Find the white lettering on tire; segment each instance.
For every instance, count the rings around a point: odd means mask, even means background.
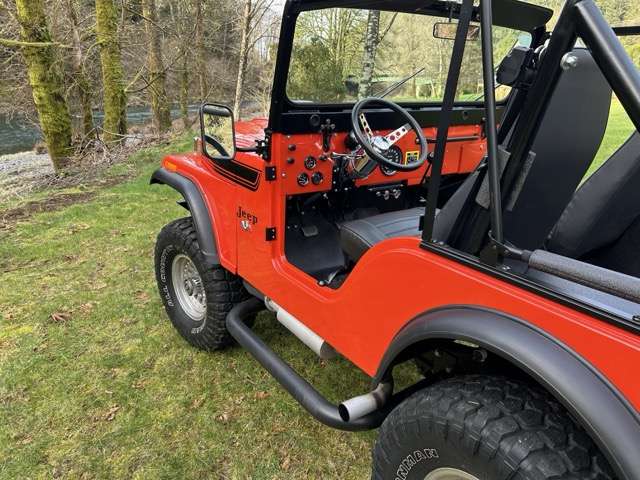
[[[396,476],[394,480],[405,480],[408,476],[411,470],[419,463],[426,460],[439,458],[439,455],[436,449],[425,448],[421,450],[417,450],[405,457],[401,462],[396,472]]]

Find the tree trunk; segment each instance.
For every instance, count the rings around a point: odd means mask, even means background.
[[[142,3],[143,14],[146,20],[145,25],[145,30],[147,39],[148,67],[150,77],[149,81],[150,83],[149,90],[153,119],[153,127],[156,132],[160,133],[164,133],[170,129],[171,125],[171,121],[169,104],[166,92],[166,74],[162,60],[161,47],[161,40],[158,25],[157,13],[155,0],[143,0]]]
[[[368,16],[367,29],[366,33],[363,60],[363,67],[359,90],[359,97],[364,98],[371,95],[372,82],[374,73],[376,56],[379,43],[380,17],[380,11],[376,10],[370,10]]]
[[[124,75],[121,56],[121,51],[118,33],[118,12],[112,0],[95,0],[96,14],[96,26],[97,40],[100,46],[100,56],[102,71],[104,96],[103,101],[105,118],[103,126],[104,134],[104,140],[108,142],[119,141],[127,131],[127,121],[126,112],[127,100],[124,83]]]
[[[204,39],[204,15],[202,3],[202,0],[194,0],[195,4],[195,20],[196,24],[195,39],[195,52],[196,66],[198,81],[200,101],[204,102],[208,95],[207,74],[204,60],[205,56]]]
[[[92,108],[92,100],[91,83],[84,69],[84,55],[81,38],[79,23],[75,6],[73,0],[67,0],[67,10],[72,30],[72,44],[73,48],[72,63],[73,72],[76,84],[79,104],[81,112],[83,141],[89,140],[95,133]]]
[[[71,118],[67,102],[64,96],[64,88],[62,76],[56,61],[56,50],[52,43],[52,39],[50,34],[42,0],[16,0],[17,16],[21,29],[21,41],[29,43],[43,43],[47,46],[23,46],[22,51],[26,64],[30,84],[36,109],[38,113],[40,124],[54,168],[58,171],[68,166],[71,149],[72,135]]]
[[[180,101],[181,115],[183,122],[184,129],[190,128],[191,124],[189,117],[189,92],[190,80],[188,68],[189,67],[188,60],[188,52],[184,51],[182,59],[182,68],[180,74]]]
[[[248,49],[252,7],[252,0],[245,0],[244,10],[242,20],[241,29],[241,43],[239,59],[238,75],[236,87],[234,106],[234,116],[237,120],[241,118],[241,105],[244,94],[244,83],[249,52],[249,47]]]

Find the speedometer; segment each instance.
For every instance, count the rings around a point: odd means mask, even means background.
[[[403,154],[402,150],[398,147],[394,145],[389,148],[383,155],[390,161],[399,165],[402,165],[403,161]],[[398,171],[386,165],[380,165],[380,169],[383,174],[387,176],[394,176]]]

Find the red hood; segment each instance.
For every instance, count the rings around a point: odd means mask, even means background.
[[[236,144],[240,147],[245,148],[249,148],[255,146],[255,140],[263,140],[265,137],[264,130],[267,126],[268,122],[268,118],[255,118],[247,121],[239,121],[235,123]]]

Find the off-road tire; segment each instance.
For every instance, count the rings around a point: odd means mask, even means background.
[[[382,425],[373,455],[373,480],[399,479],[424,480],[429,474],[438,479],[434,471],[444,468],[453,468],[471,475],[480,480],[546,480],[550,479],[575,480],[609,480],[615,478],[606,460],[587,434],[571,420],[566,410],[545,392],[521,382],[499,377],[473,375],[448,379],[433,385],[413,395],[394,410]]]
[[[231,273],[218,264],[206,261],[200,249],[192,218],[188,217],[172,222],[163,228],[157,238],[155,253],[156,278],[160,294],[166,311],[175,328],[186,341],[199,349],[207,351],[219,350],[232,344],[233,340],[226,328],[225,320],[228,313],[234,306],[249,298],[249,294],[244,287],[240,278]],[[203,321],[197,322],[187,315],[176,297],[176,293],[172,280],[172,268],[174,259],[180,254],[185,255],[193,262],[200,276],[206,296],[206,313]]]

